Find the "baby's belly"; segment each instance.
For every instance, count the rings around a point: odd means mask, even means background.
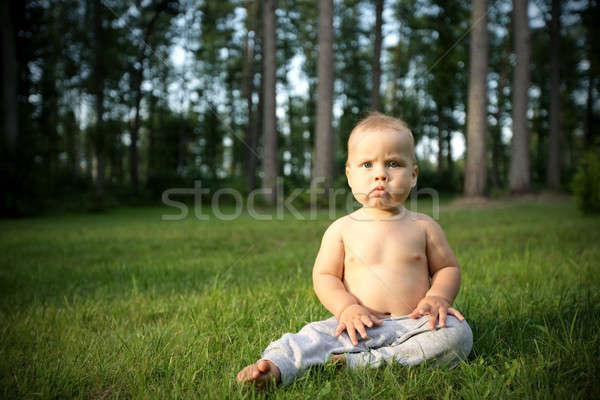
[[[348,291],[352,294],[365,306],[375,311],[393,316],[406,315],[413,311],[416,306],[430,287],[427,267],[421,268],[392,268],[384,266],[362,266],[347,268],[344,272],[344,283]]]

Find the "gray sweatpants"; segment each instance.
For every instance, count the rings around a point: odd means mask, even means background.
[[[313,322],[305,326],[296,334],[286,333],[278,340],[271,343],[260,358],[273,361],[281,371],[281,384],[285,386],[304,373],[309,366],[326,363],[332,354],[346,353],[346,363],[347,367],[366,366],[375,367],[395,361],[405,365],[416,365],[433,358],[436,362],[452,365],[467,357],[471,350],[473,341],[471,329],[466,321],[462,322],[449,314],[444,328],[429,329],[428,315],[413,320],[406,316],[385,318],[382,325],[367,329],[368,338],[363,340],[357,332],[358,345],[354,347],[346,331],[338,337],[333,336],[338,323],[335,317],[322,321]]]

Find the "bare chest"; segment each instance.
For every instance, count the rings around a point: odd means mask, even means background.
[[[419,225],[411,221],[395,221],[373,222],[357,221],[348,227],[343,236],[345,255],[345,269],[376,266],[395,269],[416,265],[421,266],[426,262],[426,235]]]

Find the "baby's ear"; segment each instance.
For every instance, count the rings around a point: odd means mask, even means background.
[[[346,165],[345,169],[345,173],[346,175],[348,184],[350,188],[352,187],[351,182],[350,173],[350,169],[348,165]]]
[[[419,173],[418,166],[416,165],[414,165],[414,167],[412,175],[412,181],[411,188],[415,187],[417,183],[418,177],[418,171]]]

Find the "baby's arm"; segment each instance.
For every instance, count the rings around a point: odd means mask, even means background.
[[[381,321],[366,308],[362,306],[352,294],[347,291],[342,281],[344,269],[344,248],[342,238],[342,221],[338,220],[327,229],[323,237],[313,270],[313,281],[314,289],[320,301],[339,321],[336,331],[337,337],[346,329],[352,342],[357,345],[356,330],[360,333],[363,338],[367,337],[365,326],[381,325]]]
[[[427,239],[426,249],[430,275],[432,276],[432,282],[430,288],[414,310],[409,316],[413,318],[428,314],[430,315],[430,323],[431,329],[435,329],[435,324],[439,316],[440,326],[445,326],[447,314],[453,315],[461,321],[465,319],[459,311],[450,306],[458,293],[460,286],[460,271],[458,262],[439,224],[429,217],[423,215],[422,226],[424,227]]]

